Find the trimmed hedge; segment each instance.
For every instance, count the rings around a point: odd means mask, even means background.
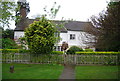
[[[31,50],[19,49],[0,49],[1,52],[2,50],[2,53],[29,53],[30,51]],[[99,54],[120,54],[120,52],[77,52],[74,54],[96,54],[94,55]],[[50,53],[53,54],[59,54],[57,55],[62,54],[64,53],[61,51],[54,51]]]
[[[76,52],[76,54],[96,54],[94,55],[99,54],[97,55],[102,54],[120,54],[120,52]]]
[[[2,53],[29,53],[30,51],[31,50],[19,49],[0,49],[1,52],[2,50]],[[63,52],[61,51],[52,51],[51,54],[63,54]]]
[[[29,50],[21,49],[0,49],[1,52],[2,50],[2,53],[29,53]]]
[[[86,49],[83,51],[88,52],[93,52],[93,49]]]
[[[63,54],[63,52],[61,51],[52,51],[51,54]]]

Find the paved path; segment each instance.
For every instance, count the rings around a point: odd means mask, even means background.
[[[74,81],[75,77],[75,65],[68,65],[68,64],[64,66],[64,69],[59,79],[61,79],[58,81],[62,81],[62,79],[68,79],[72,79],[72,81]],[[70,80],[70,81],[71,81],[71,80]]]

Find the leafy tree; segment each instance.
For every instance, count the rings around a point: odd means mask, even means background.
[[[92,16],[91,19],[94,25],[97,30],[97,36],[96,34],[97,40],[96,44],[95,47],[96,45],[96,50],[101,51],[119,51],[120,49],[120,14],[119,16],[120,8],[120,2],[111,2],[108,4],[107,11],[103,12],[99,14],[99,17],[95,16]]]
[[[13,13],[14,15],[13,11],[14,12],[16,7],[15,2],[10,2],[10,0],[7,0],[7,2],[3,1],[5,0],[0,0],[0,14],[1,12],[0,16],[1,14],[0,19],[0,27],[5,27],[5,26],[9,27],[10,23],[9,21],[12,20],[14,20],[15,15],[14,17]]]
[[[25,37],[27,41],[28,45],[28,47],[31,51],[31,53],[36,54],[46,54],[50,53],[53,49],[53,47],[57,39],[56,40],[55,34],[57,31],[55,25],[49,20],[47,20],[44,16],[39,20],[41,21],[35,21],[34,23],[30,24],[28,28],[26,28],[25,33]]]

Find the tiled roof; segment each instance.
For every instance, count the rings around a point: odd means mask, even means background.
[[[92,27],[92,24],[89,22],[73,21],[61,21],[53,20],[53,22],[56,22],[54,23],[61,25],[59,24],[63,24],[63,27],[57,27],[59,31],[63,32],[67,32],[68,30],[71,31],[84,31],[87,29],[85,28]],[[24,31],[25,28],[29,26],[29,24],[33,23],[33,22],[37,20],[34,19],[24,19],[20,21],[21,22],[17,24],[15,30],[16,31]]]

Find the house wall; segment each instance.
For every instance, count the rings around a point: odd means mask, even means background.
[[[24,31],[15,31],[14,34],[14,38],[15,40],[20,38],[21,37],[25,36],[24,35]]]
[[[63,42],[67,42],[69,46],[69,47],[74,46],[78,46],[84,48],[86,47],[86,44],[84,44],[84,40],[87,38],[85,38],[85,34],[87,34],[87,33],[80,31],[68,31],[68,33],[60,33],[60,37],[63,39],[57,44],[60,46],[61,46]],[[75,34],[75,39],[70,39],[70,34]]]
[[[63,46],[62,45],[63,42],[67,42],[70,48],[72,46],[76,46],[80,47],[84,49],[84,48],[88,46],[85,44],[83,44],[85,43],[83,42],[87,40],[85,35],[87,35],[87,33],[82,31],[69,31],[66,33],[60,33],[61,41],[57,44],[54,46]],[[14,34],[14,39],[19,39],[19,38],[24,36],[24,32],[22,31],[15,31]],[[70,36],[70,34],[75,34],[75,39],[72,39],[71,41]],[[59,47],[59,50],[61,50],[61,48]],[[57,48],[58,48],[58,47],[55,47]],[[57,49],[57,50],[58,50],[58,49]]]

